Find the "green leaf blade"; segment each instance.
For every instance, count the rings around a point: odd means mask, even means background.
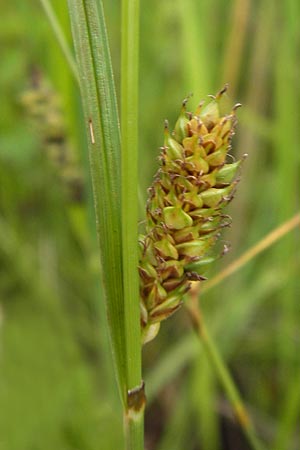
[[[101,265],[111,340],[118,382],[123,402],[125,401],[125,383],[126,354],[123,317],[124,313],[123,297],[120,205],[120,136],[114,84],[103,12],[101,2],[77,0],[69,0],[69,7],[73,37],[80,81],[80,85],[88,140],[90,166],[92,179],[97,226],[97,233],[100,246]]]

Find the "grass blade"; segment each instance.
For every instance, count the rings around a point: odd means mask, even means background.
[[[193,0],[187,0],[183,2],[180,0],[174,3],[178,14],[178,19],[182,29],[183,60],[182,69],[185,82],[186,95],[191,92],[194,98],[190,99],[189,104],[191,108],[195,107],[203,97],[215,87],[212,84],[212,78],[209,54],[210,37],[207,31],[205,19],[209,12],[209,2],[204,2],[198,3]],[[196,41],[198,45],[190,45]],[[188,15],[185,11],[189,11]],[[205,61],[205,70],[204,68]]]
[[[276,127],[276,141],[274,141],[274,152],[276,164],[276,183],[284,181],[281,189],[277,192],[275,213],[282,220],[290,216],[297,207],[298,177],[298,170],[296,162],[298,151],[298,133],[299,113],[298,100],[294,93],[298,90],[297,75],[298,60],[297,47],[297,41],[298,27],[293,18],[297,17],[297,2],[291,1],[283,3],[280,12],[284,22],[276,49],[275,84],[275,92],[274,97],[275,101]],[[278,341],[278,356],[281,390],[285,392],[287,381],[294,367],[295,356],[298,348],[292,344],[293,337],[297,332],[298,325],[296,320],[298,284],[295,271],[285,289],[278,296],[278,307],[280,311],[280,319],[275,337]],[[276,257],[284,267],[290,267],[292,275],[292,269],[295,259],[297,244],[296,233],[291,233],[287,239],[278,247]],[[278,124],[284,129],[286,133],[278,133]]]
[[[294,436],[297,432],[297,428],[299,421],[300,399],[300,391],[299,374],[300,376],[299,369],[294,378],[291,375],[291,381],[289,385],[287,390],[286,397],[283,402],[280,420],[277,427],[276,432],[277,432],[272,447],[273,450],[289,448],[292,448],[291,445]]]
[[[110,333],[118,382],[123,402],[125,403],[126,382],[125,365],[126,355],[123,317],[124,313],[122,275],[121,231],[120,208],[120,140],[119,125],[113,77],[103,11],[102,2],[93,0],[69,0],[69,9],[74,43],[77,61],[88,142],[91,174],[92,178],[97,225],[97,232],[100,245],[100,254]]]

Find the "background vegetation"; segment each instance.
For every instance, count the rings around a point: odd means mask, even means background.
[[[0,286],[1,298],[0,321],[1,363],[0,384],[0,450],[85,450],[122,448],[122,418],[109,349],[100,281],[84,128],[77,82],[64,57],[40,3],[35,1],[12,0],[1,4],[2,24],[0,31],[1,64],[0,77],[1,108],[0,163],[1,190],[0,205]],[[231,242],[231,252],[208,274],[210,278],[275,227],[295,214],[299,208],[299,143],[300,97],[299,85],[300,7],[298,0],[287,0],[279,4],[273,0],[183,0],[141,1],[140,83],[140,187],[144,196],[157,167],[158,146],[162,145],[163,119],[168,118],[173,125],[183,98],[192,91],[191,108],[201,99],[229,82],[229,105],[239,101],[245,106],[239,112],[240,124],[234,144],[235,155],[248,154],[237,196],[229,210],[234,223],[223,239]],[[299,449],[300,388],[299,325],[299,237],[294,231],[232,276],[202,295],[201,300],[208,324],[249,408],[259,433],[273,450]],[[215,450],[248,448],[232,418],[231,409],[192,332],[187,314],[183,310],[164,324],[158,338],[144,348],[144,374],[148,404],[146,419],[146,444],[148,450],[187,449]],[[120,55],[120,3],[104,1],[117,87],[119,91]],[[70,29],[66,2],[54,0],[52,4],[70,43]]]

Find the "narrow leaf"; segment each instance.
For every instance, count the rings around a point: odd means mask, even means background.
[[[104,285],[110,333],[118,381],[123,401],[125,400],[125,360],[126,356],[123,317],[124,313],[122,275],[121,224],[120,212],[121,208],[120,195],[120,135],[114,83],[102,4],[101,0],[69,0],[69,9],[78,68],[88,141],[91,174],[93,186],[98,238],[99,239],[103,281]]]

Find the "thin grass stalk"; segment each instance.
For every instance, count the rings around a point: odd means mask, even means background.
[[[265,448],[256,435],[252,423],[232,377],[225,364],[208,330],[199,307],[198,304],[198,299],[197,296],[191,298],[191,300],[187,306],[194,327],[202,343],[204,353],[205,353],[211,365],[215,371],[232,406],[236,419],[240,426],[252,449],[255,450],[263,450]]]
[[[297,214],[269,233],[256,244],[246,251],[238,258],[231,263],[227,267],[214,277],[201,286],[201,293],[207,292],[212,288],[216,286],[228,277],[235,273],[259,254],[274,244],[288,233],[293,230],[300,225],[300,213]],[[200,293],[200,285],[198,285],[199,291]]]
[[[61,26],[54,10],[49,0],[39,0],[44,10],[52,29],[55,36],[60,46],[62,52],[76,81],[79,83],[79,79],[76,62],[69,46],[63,30]]]
[[[125,318],[125,332],[127,357],[126,362],[127,404],[124,418],[125,428],[126,448],[132,450],[139,450],[144,448],[144,410],[145,404],[144,389],[142,378],[140,310],[139,304],[138,253],[138,231],[137,227],[138,221],[138,82],[139,60],[139,0],[122,0],[122,36],[121,59],[121,124],[122,146],[122,245]]]
[[[121,224],[120,180],[121,176],[120,157],[120,139],[119,124],[114,83],[106,30],[103,8],[101,0],[69,0],[69,9],[71,21],[73,38],[77,61],[88,142],[89,156],[92,179],[97,226],[97,233],[100,246],[100,255],[104,290],[108,316],[108,321],[117,379],[122,401],[126,405],[126,349],[125,345],[123,292],[122,273]]]

